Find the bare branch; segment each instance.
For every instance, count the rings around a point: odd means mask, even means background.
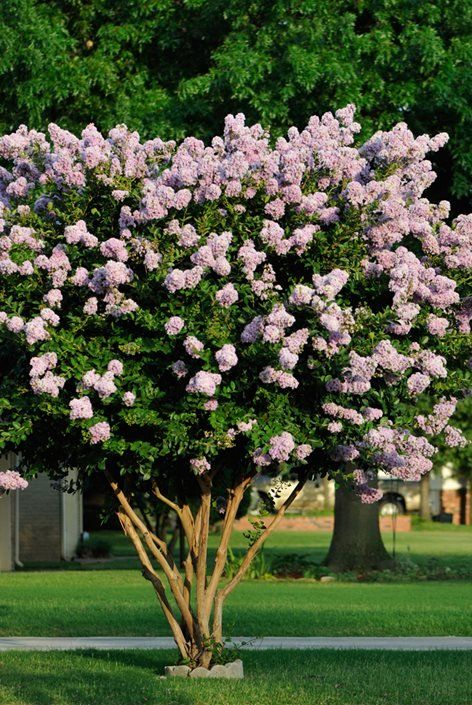
[[[185,642],[185,637],[168,601],[162,581],[154,570],[140,538],[131,521],[121,507],[118,512],[118,517],[124,532],[133,544],[140,560],[143,570],[143,574],[152,584],[156,593],[159,602],[166,618],[171,628],[176,643],[183,658],[186,658],[187,652]]]
[[[233,578],[221,589],[216,593],[214,608],[213,635],[217,641],[221,641],[222,635],[222,610],[224,601],[239,583],[247,571],[252,561],[268,537],[273,531],[282,519],[286,511],[302,490],[307,480],[307,472],[300,479],[288,497],[268,525],[262,532],[255,542],[250,546],[240,566]]]

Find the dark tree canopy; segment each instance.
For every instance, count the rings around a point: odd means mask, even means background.
[[[92,121],[103,131],[122,121],[146,137],[180,138],[189,132],[205,139],[218,131],[227,112],[245,112],[249,122],[260,121],[278,135],[292,125],[303,126],[310,115],[343,106],[351,101],[357,105],[365,135],[405,119],[414,133],[447,131],[452,138],[439,166],[437,192],[459,200],[469,195],[472,170],[472,78],[470,70],[472,55],[472,3],[452,0],[107,0],[3,0],[0,9],[2,32],[0,39],[0,132],[16,129],[20,122],[43,130],[51,120],[75,131]]]

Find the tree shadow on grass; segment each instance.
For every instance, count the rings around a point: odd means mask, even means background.
[[[158,676],[163,674],[165,665],[175,662],[175,652],[117,651],[107,652],[95,650],[84,650],[72,652],[48,654],[42,653],[10,653],[4,663],[0,658],[0,703],[28,705],[165,705],[194,705],[194,698],[167,683],[165,688]]]

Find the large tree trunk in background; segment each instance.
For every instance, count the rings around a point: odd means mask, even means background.
[[[363,504],[353,490],[347,487],[341,486],[336,489],[335,495],[334,528],[330,547],[324,565],[336,572],[391,568],[394,562],[384,546],[379,525],[379,503]]]
[[[329,480],[327,476],[326,476],[322,478],[323,500],[323,509],[327,511],[330,507],[331,503],[330,491]]]
[[[420,477],[420,516],[422,520],[429,521],[431,520],[430,499],[430,477],[429,473]]]

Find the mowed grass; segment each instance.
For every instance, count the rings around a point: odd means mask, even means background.
[[[422,567],[429,562],[434,561],[455,570],[467,570],[472,576],[472,526],[446,526],[436,529],[417,530],[396,533],[395,549],[397,558],[409,558]],[[330,532],[320,532],[280,531],[273,534],[265,544],[264,551],[267,556],[277,554],[298,553],[306,556],[315,563],[319,563],[326,557],[331,537]],[[113,555],[117,557],[130,557],[130,562],[121,560],[112,564],[106,563],[92,566],[96,569],[121,568],[125,569],[137,564],[133,547],[125,536],[120,532],[102,531],[92,535],[108,540],[112,546]],[[231,545],[236,552],[243,553],[247,548],[248,542],[241,532],[234,532]],[[391,532],[385,531],[382,536],[387,550],[392,553],[393,547],[393,537]],[[214,554],[220,537],[216,534],[209,537],[210,560]]]
[[[351,635],[379,636],[410,635],[472,635],[472,589],[468,581],[426,582],[395,584],[363,583],[322,583],[306,580],[245,581],[229,596],[225,613],[225,632],[227,636],[302,635],[336,636]],[[61,571],[0,574],[0,636],[18,635],[45,636],[97,636],[116,635],[157,636],[170,634],[150,585],[137,570],[102,571]]]
[[[377,584],[360,582],[323,584],[307,580],[274,580],[270,581],[244,581],[228,599],[225,614],[225,633],[229,636],[299,635],[318,636],[472,635],[472,585],[467,580]],[[168,635],[169,631],[159,609],[150,584],[142,578],[125,537],[116,532],[102,533],[112,541],[115,555],[129,555],[127,559],[84,566],[72,563],[66,571],[0,573],[0,635],[69,636],[122,635],[151,636]],[[457,530],[417,531],[397,535],[400,555],[410,555],[415,562],[435,560],[452,567],[472,565],[472,531],[458,526]],[[325,555],[330,537],[328,533],[285,531],[272,536],[265,550],[266,554],[301,553],[319,561]],[[240,533],[233,537],[233,549],[243,552],[248,542]],[[218,536],[211,536],[211,550],[215,550]]]
[[[38,653],[10,652],[0,654],[0,705],[122,705],[213,705],[469,705],[472,701],[472,652],[442,652],[306,651],[244,652],[245,677],[243,681],[164,679],[158,678],[166,664],[174,662],[175,652],[113,652],[83,651]]]

